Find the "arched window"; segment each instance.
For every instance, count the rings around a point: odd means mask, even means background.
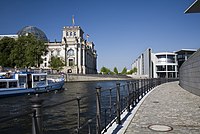
[[[67,52],[67,55],[70,56],[74,56],[74,50],[73,49],[69,49]]]

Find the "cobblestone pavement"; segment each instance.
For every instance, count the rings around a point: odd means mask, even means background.
[[[136,113],[134,118],[133,118],[125,132],[125,134],[164,134],[168,133],[171,134],[200,134],[200,97],[192,94],[185,90],[181,88],[178,84],[178,82],[173,82],[169,83],[166,83],[159,86],[148,96],[147,97]],[[166,125],[172,127],[172,130],[170,131],[165,132],[157,131],[149,129],[150,124],[151,125]]]

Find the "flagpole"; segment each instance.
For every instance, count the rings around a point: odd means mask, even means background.
[[[72,26],[74,27],[75,24],[74,15],[72,17]]]

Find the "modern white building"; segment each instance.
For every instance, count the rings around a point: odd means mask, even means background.
[[[63,72],[67,73],[80,74],[92,74],[97,73],[97,54],[95,49],[94,48],[94,44],[93,42],[89,42],[83,38],[84,33],[80,26],[68,26],[63,28],[62,41],[60,42],[49,42],[45,44],[48,46],[48,51],[47,55],[43,57],[44,61],[42,65],[41,63],[41,68],[45,69],[49,69],[49,63],[51,59],[52,56],[56,56],[61,58],[64,62],[65,66],[63,70]]]
[[[176,57],[177,57],[175,53],[165,52],[161,52],[163,53],[156,53],[154,54],[156,58],[155,58],[156,60],[154,61],[155,65],[155,70],[154,68],[155,74],[155,78],[177,78],[178,69],[177,71],[178,63]]]
[[[177,54],[168,52],[156,53],[152,53],[152,50],[149,48],[144,52],[133,62],[132,67],[133,68],[137,67],[137,72],[135,75],[143,77],[154,78],[176,78],[177,76],[177,68],[178,64],[176,59],[176,55]]]

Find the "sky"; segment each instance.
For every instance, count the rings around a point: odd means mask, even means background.
[[[72,26],[72,17],[74,14],[75,24],[77,26],[81,26],[84,32],[90,36],[88,41],[93,41],[98,55],[97,62],[99,71],[104,66],[112,70],[116,66],[120,72],[125,67],[131,70],[131,65],[138,56],[148,48],[152,48],[153,52],[171,52],[183,49],[198,49],[200,45],[200,14],[184,14],[184,12],[195,0],[1,0],[0,5],[0,34],[15,34],[22,28],[26,26],[35,26],[44,31],[50,41],[60,41],[62,37],[62,28],[65,26]]]

